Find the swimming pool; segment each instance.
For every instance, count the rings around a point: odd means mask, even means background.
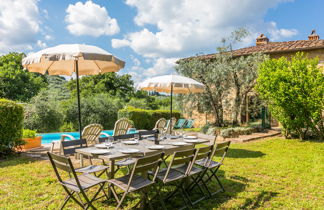
[[[42,144],[47,144],[53,142],[51,141],[59,140],[61,139],[61,135],[63,134],[67,134],[72,136],[76,139],[79,139],[80,135],[79,136],[79,132],[61,132],[57,133],[41,133],[36,135],[41,136],[42,136]],[[105,130],[101,132],[108,134],[108,135],[112,135],[113,134],[113,130]],[[106,137],[103,135],[101,135],[101,137]]]

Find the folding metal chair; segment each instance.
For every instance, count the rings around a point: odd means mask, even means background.
[[[176,187],[174,191],[168,195],[165,199],[166,201],[170,199],[172,197],[177,194],[180,194],[185,204],[184,208],[189,207],[190,205],[190,200],[189,196],[186,191],[184,184],[185,183],[185,179],[192,163],[196,149],[188,149],[190,150],[179,151],[174,153],[170,162],[167,168],[161,170],[157,175],[157,180],[161,182],[164,185],[172,185]],[[162,185],[158,190],[157,192],[157,196],[159,196],[160,192],[163,187]],[[165,210],[166,208],[164,202],[162,201],[163,205],[162,206]],[[182,170],[178,170],[181,166]]]
[[[83,148],[87,147],[87,143],[85,139],[80,139],[82,140],[74,140],[66,141],[62,141],[61,144],[62,151],[64,156],[75,155],[76,155],[75,149]],[[92,162],[91,157],[88,157],[91,165],[75,169],[75,172],[80,173],[94,173],[96,176],[96,172],[102,172],[100,173],[99,173],[98,177],[100,176],[107,171],[108,167],[109,166],[101,165],[93,165]]]
[[[204,166],[209,160],[209,158],[211,154],[213,149],[212,145],[204,147],[197,149],[191,165],[188,171],[187,172],[187,176],[191,179],[191,183],[187,186],[186,185],[186,190],[188,193],[192,192],[195,187],[197,187],[199,191],[202,196],[193,202],[190,198],[189,201],[191,205],[192,205],[196,204],[206,198],[205,194],[203,190],[200,186],[198,182],[198,181],[205,171],[205,167],[198,167],[194,165],[195,161],[203,164]],[[184,173],[186,168],[184,167],[177,168],[177,170],[179,170]]]
[[[92,175],[85,173],[81,175],[77,175],[70,159],[66,157],[48,152],[47,153],[54,170],[58,180],[64,189],[66,191],[67,195],[63,203],[59,209],[63,209],[68,201],[71,199],[84,209],[88,209],[90,206],[92,209],[96,209],[92,204],[95,200],[99,199],[103,197],[109,198],[103,189],[107,180],[102,179]],[[95,186],[99,187],[98,191],[94,194],[91,200],[86,193],[90,188],[97,187]],[[67,180],[63,180],[60,173],[58,169],[63,171],[68,172],[71,178]],[[102,190],[103,196],[96,198]],[[81,199],[84,198],[85,202]],[[77,198],[74,196],[77,195]]]
[[[153,155],[136,159],[132,172],[128,175],[119,178],[108,180],[109,184],[109,188],[110,188],[118,204],[117,205],[116,209],[119,209],[122,205],[122,203],[127,195],[128,194],[137,191],[141,193],[141,199],[135,206],[135,207],[142,203],[143,205],[147,203],[151,209],[153,209],[152,205],[147,193],[147,188],[155,184],[155,180],[161,164],[164,153],[159,153]],[[121,197],[117,194],[115,187],[117,187],[123,191]],[[154,175],[152,179],[148,179],[148,171],[153,171]]]
[[[219,143],[214,146],[213,150],[210,155],[207,162],[205,161],[196,161],[195,164],[200,166],[204,168],[205,169],[201,176],[197,181],[197,183],[202,183],[203,187],[204,186],[208,193],[209,197],[211,197],[217,193],[221,192],[225,192],[225,190],[217,175],[216,174],[223,162],[228,150],[230,143],[230,141],[226,141],[228,142]],[[208,187],[208,183],[212,181],[213,177],[217,182],[221,189],[212,192]],[[213,160],[213,158],[217,159],[221,158],[218,162]]]

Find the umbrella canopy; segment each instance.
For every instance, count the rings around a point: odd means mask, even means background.
[[[48,48],[32,54],[22,59],[22,65],[31,72],[37,72],[43,74],[47,73],[50,75],[62,75],[71,76],[74,71],[76,73],[77,91],[78,105],[79,125],[80,139],[81,137],[81,132],[82,128],[81,123],[80,97],[79,82],[79,75],[95,75],[108,72],[116,72],[125,66],[125,62],[119,59],[108,52],[98,47],[89,45],[77,44],[64,44],[49,48]]]
[[[45,74],[47,71],[49,75],[64,75],[71,76],[73,72],[76,72],[76,59],[78,62],[78,75],[94,75],[102,73],[111,72],[116,72],[125,66],[125,62],[119,59],[108,52],[98,47],[89,45],[73,44],[64,44],[49,48],[48,48],[32,54],[26,57],[22,61],[22,65],[26,68],[31,72],[37,72],[43,74]]]
[[[197,81],[190,78],[178,75],[166,75],[162,76],[159,76],[151,78],[148,79],[138,85],[138,89],[150,91],[152,91],[170,93],[179,93],[183,94],[190,93],[194,93],[203,92],[205,86],[201,83],[197,82]]]
[[[139,84],[137,88],[142,90],[151,91],[170,93],[171,100],[170,103],[170,125],[172,125],[172,99],[173,93],[183,94],[190,93],[196,93],[203,92],[205,86],[201,83],[197,82],[197,81],[190,78],[178,75],[163,75],[165,76],[161,76],[150,78]],[[170,134],[171,132],[171,126],[170,128]]]

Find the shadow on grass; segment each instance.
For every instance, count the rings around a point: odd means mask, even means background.
[[[8,167],[13,166],[14,166],[22,164],[27,164],[33,162],[38,161],[37,159],[24,156],[19,154],[14,154],[16,155],[12,155],[4,159],[0,159],[0,168]]]
[[[217,174],[217,175],[224,186],[224,187],[226,191],[224,192],[217,193],[213,198],[207,198],[196,205],[195,204],[194,209],[216,209],[221,206],[221,204],[226,202],[231,199],[237,196],[237,194],[245,190],[246,186],[249,181],[249,180],[244,177],[236,176],[236,179],[231,178],[233,177],[228,177],[228,179],[225,175],[225,171],[219,170]],[[184,204],[182,200],[181,199],[180,195],[177,195],[168,201],[167,205],[167,209],[174,209],[179,207]],[[215,191],[221,188],[219,186],[216,181],[217,180],[212,180],[214,181],[208,183],[208,186],[210,190]],[[195,192],[191,192],[190,195],[191,199],[194,200],[198,199],[197,194],[195,194]],[[168,194],[169,193],[164,192],[164,196]],[[240,181],[244,179],[244,182]],[[200,194],[199,197],[201,196]],[[196,192],[197,193],[197,189]]]
[[[241,149],[237,149],[229,148],[228,152],[226,156],[226,157],[235,158],[254,158],[261,157],[265,155],[266,154],[260,151],[256,151]]]
[[[253,198],[249,198],[245,200],[245,203],[239,208],[244,209],[255,209],[260,208],[263,204],[279,194],[280,193],[275,192],[263,191],[261,191],[258,195]]]

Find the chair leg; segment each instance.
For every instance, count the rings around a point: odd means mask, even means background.
[[[117,207],[115,208],[116,210],[120,208],[122,205],[122,203],[125,198],[127,194],[127,192],[124,192],[123,196],[122,197],[118,203]]]

